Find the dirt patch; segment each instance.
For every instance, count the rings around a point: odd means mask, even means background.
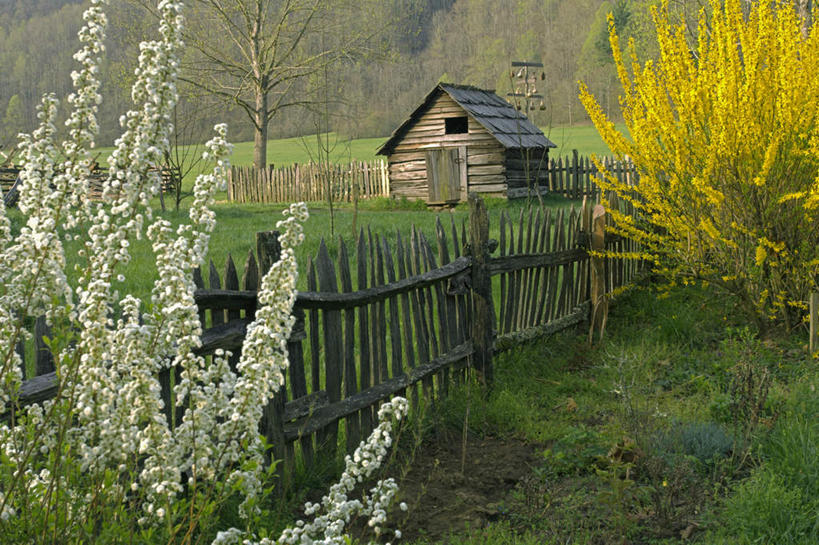
[[[505,511],[505,499],[509,493],[538,463],[541,447],[516,440],[490,437],[480,438],[470,437],[467,442],[465,462],[462,469],[463,450],[460,438],[424,442],[408,472],[399,484],[401,499],[410,506],[406,513],[396,511],[390,518],[395,527],[400,528],[405,540],[420,538],[439,541],[454,532],[460,532],[466,528],[477,529],[503,516]]]

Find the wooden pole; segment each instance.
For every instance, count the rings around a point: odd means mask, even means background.
[[[819,313],[819,292],[812,292],[810,295],[810,305],[809,309],[810,315],[810,333],[809,348],[811,355],[819,348],[819,316],[816,315]]]
[[[472,339],[474,348],[473,367],[479,371],[487,384],[491,384],[493,379],[492,355],[495,332],[495,314],[493,301],[489,263],[489,220],[485,203],[477,194],[471,193],[468,198],[470,210],[471,249],[473,258],[472,275],[472,294],[473,306]]]
[[[604,257],[594,256],[591,259],[591,314],[588,341],[590,346],[592,344],[594,331],[598,329],[601,342],[605,331],[608,309],[608,300],[606,296],[605,268]],[[593,207],[590,236],[590,243],[591,251],[605,251],[605,227],[606,215],[605,208],[599,204]]]

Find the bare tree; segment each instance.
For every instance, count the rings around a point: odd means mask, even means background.
[[[325,0],[197,0],[188,19],[187,42],[195,51],[186,61],[186,80],[228,104],[240,107],[247,115],[254,128],[254,165],[259,169],[267,165],[266,150],[269,122],[280,110],[296,105],[306,105],[315,101],[303,84],[307,78],[343,61],[359,59],[377,50],[385,25],[369,23],[380,10],[379,2],[372,0],[338,0],[330,3]],[[141,0],[144,5],[152,0]]]

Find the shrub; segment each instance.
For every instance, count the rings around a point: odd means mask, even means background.
[[[161,0],[157,5],[160,39],[142,44],[132,97],[136,108],[122,117],[123,135],[117,139],[100,203],[89,200],[89,176],[97,129],[96,115],[106,20],[103,0],[92,0],[79,35],[84,46],[74,57],[82,67],[72,74],[76,91],[68,98],[67,139],[57,142],[57,99],[51,94],[43,97],[38,130],[21,138],[23,168],[19,204],[25,222],[14,235],[0,200],[0,416],[0,541],[4,543],[202,543],[215,537],[217,543],[253,542],[253,525],[266,484],[267,448],[258,430],[265,402],[283,385],[297,274],[294,248],[302,242],[307,210],[302,203],[291,205],[280,227],[281,258],[263,277],[254,321],[248,325],[238,364],[229,365],[230,354],[218,349],[210,362],[198,353],[202,329],[194,297],[193,268],[202,263],[215,222],[211,208],[214,193],[225,180],[229,151],[224,124],[217,126],[205,158],[214,162],[213,172],[196,177],[189,223],[174,230],[166,219],[151,217],[150,200],[160,187],[155,170],[168,146],[181,50],[181,2]],[[346,462],[345,472],[319,504],[306,504],[305,511],[314,518],[284,531],[279,540],[261,539],[261,543],[340,543],[345,526],[354,514],[364,514],[377,534],[397,487],[392,479],[381,480],[360,500],[347,497],[380,466],[391,443],[392,418],[407,414],[407,400],[396,398],[379,408],[379,425]],[[31,317],[45,314],[54,334],[47,341],[55,360],[57,389],[54,399],[20,408],[21,360],[14,348],[29,335],[25,328]],[[118,295],[130,257],[130,241],[142,235],[151,241],[159,274],[148,305],[131,295]],[[221,511],[237,497],[246,532],[231,528],[218,533]],[[77,238],[82,246],[77,284],[68,282],[64,244]],[[164,397],[157,374],[165,370],[173,377],[169,397]]]
[[[612,209],[613,231],[641,242],[642,255],[673,283],[702,282],[712,284],[737,297],[742,307],[763,331],[775,320],[793,326],[804,316],[806,296],[819,270],[819,159],[819,32],[814,28],[806,38],[792,2],[754,2],[745,8],[740,0],[713,1],[701,11],[696,43],[688,44],[685,28],[671,24],[667,3],[653,12],[660,58],[640,64],[632,42],[625,57],[610,18],[610,41],[624,95],[620,100],[627,133],[618,131],[583,84],[580,97],[603,139],[616,154],[632,158],[641,177],[636,188],[627,186],[608,173],[600,184],[640,210],[638,220]]]

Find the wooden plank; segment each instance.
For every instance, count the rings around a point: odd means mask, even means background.
[[[457,160],[458,168],[458,182],[457,191],[459,192],[458,197],[459,202],[467,197],[469,189],[469,178],[467,168],[468,167],[467,160],[468,146],[459,146]]]
[[[527,327],[532,327],[539,325],[538,318],[539,310],[543,296],[545,280],[544,276],[545,270],[543,266],[535,268],[533,283],[531,302],[528,312],[529,316]],[[537,234],[536,238],[536,242],[533,247],[534,252],[540,254],[545,254],[545,249],[546,239],[548,235],[549,209],[539,209],[537,213],[536,230]]]
[[[528,287],[526,293],[526,298],[522,309],[523,319],[523,327],[526,328],[533,326],[533,314],[532,309],[537,296],[540,268],[536,268],[533,270],[529,270],[529,279],[527,283]],[[530,231],[527,236],[528,240],[527,253],[538,253],[540,231],[541,213],[539,206],[534,215],[534,225],[532,222],[532,214],[530,211],[529,226]]]
[[[458,336],[458,320],[455,296],[449,294],[448,291],[443,291],[444,283],[437,284],[445,295],[444,304],[442,307],[445,321],[441,329],[443,336],[445,331],[447,349],[450,347],[460,343]],[[436,219],[436,232],[438,256],[441,265],[447,265],[450,261],[450,257],[447,242],[447,236],[439,216]]]
[[[431,360],[429,349],[428,331],[425,325],[425,320],[423,314],[422,297],[418,290],[413,290],[409,292],[413,311],[413,322],[415,333],[418,357],[419,363],[425,363]],[[410,239],[409,243],[405,249],[405,261],[408,274],[415,274],[416,270],[414,261],[412,255],[414,246],[412,240],[415,235],[413,228],[410,235]]]
[[[400,321],[399,303],[397,296],[389,299],[389,324],[391,356],[390,369],[392,377],[396,377],[404,372],[402,361],[402,350]],[[382,240],[384,263],[388,280],[391,284],[396,281],[396,276],[391,249],[385,237]]]
[[[472,317],[472,339],[474,350],[473,365],[476,370],[481,373],[487,384],[491,384],[493,380],[492,355],[493,351],[493,333],[495,329],[495,317],[492,296],[491,278],[488,267],[489,218],[484,202],[474,194],[470,194],[469,198],[470,210],[470,222],[471,244],[474,262],[472,272],[472,292],[474,313]]]
[[[344,315],[344,397],[349,397],[358,392],[358,380],[355,357],[356,348],[355,343],[355,309],[346,309]],[[338,259],[341,288],[343,292],[352,292],[352,283],[348,253],[343,239],[339,236],[339,255]],[[353,452],[362,439],[360,430],[361,426],[359,414],[352,414],[346,420],[346,439],[348,452]]]
[[[371,379],[372,357],[369,326],[369,310],[367,305],[357,306],[359,329],[360,350],[359,355],[360,389],[365,390],[373,384]],[[359,292],[367,289],[367,275],[368,269],[367,264],[368,246],[362,229],[359,233],[357,247],[357,284]],[[369,435],[373,427],[373,413],[371,408],[360,412],[361,430],[363,435]]]
[[[261,425],[263,433],[272,449],[272,455],[278,460],[285,461],[276,468],[276,473],[284,485],[283,489],[287,488],[289,481],[288,475],[293,472],[287,470],[293,464],[293,457],[292,446],[287,444],[284,438],[283,426],[284,422],[284,406],[287,399],[287,392],[286,385],[282,384],[281,388],[276,392],[270,400],[260,400],[264,405],[263,417]],[[279,241],[279,233],[276,231],[256,232],[256,244],[260,270],[266,275],[275,262],[280,259],[281,251],[281,245]]]
[[[403,162],[412,161],[425,161],[425,153],[417,151],[406,151],[404,152],[395,152],[389,156],[388,162],[390,167],[394,164],[399,164]]]
[[[557,317],[558,307],[558,294],[559,266],[556,265],[549,268],[549,291],[547,307],[547,311],[545,317],[546,322],[552,321]],[[563,211],[561,208],[556,215],[553,230],[551,244],[552,252],[558,252],[562,250],[559,234],[563,224]]]
[[[192,273],[194,285],[199,289],[204,289],[205,285],[201,274],[201,270],[198,266],[193,269]],[[200,304],[198,315],[202,329],[206,327],[206,312]]]
[[[531,291],[531,284],[532,268],[526,268],[521,271],[522,283],[522,287],[517,304],[517,319],[518,329],[523,329],[527,327],[525,323],[526,320],[525,313],[527,306],[527,300],[528,296]],[[524,237],[523,253],[528,254],[532,253],[531,247],[532,235],[533,207],[530,205],[527,210],[528,214],[525,214],[526,220],[526,233]],[[523,233],[523,229],[521,229],[521,234]]]
[[[212,259],[209,261],[209,285],[210,289],[215,290],[221,289],[221,283],[217,269]],[[211,308],[210,312],[211,314],[211,326],[215,326],[225,322],[225,311],[221,308]]]
[[[456,295],[456,304],[458,320],[458,336],[459,342],[467,337],[470,332],[468,328],[469,320],[468,310],[470,302],[467,290],[463,290],[463,293]],[[450,229],[452,238],[453,250],[453,256],[456,261],[461,257],[461,245],[459,241],[457,230],[453,216],[450,216]]]
[[[501,334],[508,331],[506,319],[507,317],[508,279],[508,273],[501,273],[500,283],[499,318],[499,328],[498,333]],[[500,259],[504,259],[507,253],[506,236],[507,216],[506,211],[502,210],[500,215],[499,224],[499,255]]]
[[[438,354],[446,354],[450,347],[449,336],[449,325],[450,319],[446,303],[446,296],[444,292],[444,284],[440,282],[431,286],[430,303],[434,297],[435,305],[435,309],[430,305],[430,322],[435,329],[434,314],[434,310],[437,308],[438,325],[437,323],[439,350]],[[437,261],[428,240],[423,235],[421,239],[422,245],[422,252],[427,270],[433,270],[437,268]],[[439,375],[439,393],[445,396],[448,392],[449,384],[448,370],[444,369]]]
[[[535,323],[539,325],[550,320],[547,311],[549,300],[549,288],[552,276],[551,271],[554,267],[542,266],[541,268],[543,281],[535,316]],[[541,242],[540,253],[552,253],[552,248],[553,220],[551,214],[551,210],[547,209],[545,215],[543,226],[543,232],[541,238]]]
[[[398,163],[391,163],[389,167],[389,171],[391,176],[401,173],[411,171],[425,171],[426,167],[426,160],[417,160],[415,161],[410,161]]]
[[[313,308],[308,311],[311,361],[311,392],[321,391],[320,376],[321,347],[320,340],[320,333],[322,330],[320,323],[320,316],[317,308]],[[306,274],[308,289],[317,290],[317,285],[316,270],[312,256],[308,261]]]
[[[381,381],[381,359],[386,356],[381,352],[381,346],[380,339],[382,328],[384,324],[379,312],[379,306],[375,300],[370,306],[370,344],[372,357],[371,376],[372,385],[378,385]],[[369,254],[369,262],[370,284],[375,287],[379,286],[377,278],[376,267],[376,243],[373,236],[372,231],[368,225],[367,231]],[[372,413],[372,420],[374,424],[377,420],[377,414],[373,406],[369,409]]]
[[[587,255],[585,250],[581,248],[574,248],[567,250],[560,250],[545,254],[523,254],[507,256],[502,258],[490,258],[488,264],[490,272],[493,275],[508,273],[530,269],[537,267],[556,266],[563,266],[587,259]]]
[[[504,153],[501,151],[493,151],[486,153],[473,153],[470,147],[467,149],[471,150],[467,156],[467,164],[470,166],[479,166],[500,164],[504,162]]]
[[[342,376],[343,370],[340,352],[338,348],[343,346],[341,318],[341,313],[337,310],[323,310],[324,326],[324,362],[326,391],[331,404],[340,401],[342,392]],[[316,261],[316,269],[320,291],[332,293],[338,291],[335,269],[323,238],[320,243]],[[336,422],[326,427],[326,432],[322,438],[326,447],[334,449],[338,441],[338,426]]]
[[[410,370],[415,367],[415,348],[413,342],[413,320],[412,316],[410,294],[405,291],[401,296],[402,324],[403,344],[407,359],[407,368]],[[405,251],[400,231],[396,230],[396,237],[397,276],[399,280],[406,278],[408,274],[405,259]],[[413,405],[418,407],[418,392],[416,388],[412,388],[412,395]]]
[[[546,324],[533,327],[518,331],[505,334],[498,337],[495,342],[494,349],[497,351],[502,351],[520,346],[524,342],[550,335],[581,323],[587,319],[589,310],[589,302],[584,303],[584,304],[574,308],[570,313],[558,319],[551,321]]]
[[[426,168],[422,170],[416,170],[392,174],[390,174],[390,179],[394,184],[411,186],[414,183],[426,185],[428,177]]]
[[[504,164],[491,164],[489,165],[483,165],[479,166],[467,165],[467,171],[469,176],[496,176],[505,174],[506,168]]]
[[[288,405],[300,400],[305,400],[308,396],[306,379],[304,355],[302,341],[304,334],[302,333],[296,341],[292,334],[288,344],[288,353],[290,385],[292,390],[292,401],[285,404],[284,419],[286,421],[297,418],[288,413]],[[301,451],[305,465],[310,466],[314,458],[314,448],[312,434],[300,438]],[[294,314],[296,321],[294,328],[304,330],[305,313],[301,308],[294,308]]]
[[[561,265],[562,271],[561,294],[559,300],[561,315],[562,316],[569,312],[571,308],[570,303],[571,284],[573,280],[572,275],[572,269],[570,263]],[[561,237],[562,250],[569,249],[569,228],[568,224],[569,220],[568,217],[561,226],[559,233]]]
[[[518,316],[518,312],[520,295],[525,289],[523,282],[523,269],[517,269],[512,274],[513,281],[512,283],[513,289],[510,294],[509,307],[509,314],[510,332],[519,329]],[[520,209],[517,225],[517,247],[515,248],[515,240],[510,236],[510,242],[512,246],[510,254],[519,255],[523,254],[524,222],[524,210]]]
[[[224,275],[225,289],[229,291],[239,291],[240,287],[238,275],[234,262],[230,253],[226,262]],[[231,368],[235,373],[241,354],[240,348],[233,351],[228,361]],[[241,318],[241,309],[229,309],[226,314],[227,323]]]
[[[404,374],[395,377],[361,392],[340,402],[316,409],[308,420],[288,424],[285,429],[286,438],[291,441],[301,434],[313,433],[327,425],[355,412],[375,405],[380,401],[386,399],[448,366],[453,366],[468,359],[473,353],[473,343],[467,341],[446,354],[419,366]]]
[[[51,335],[51,330],[46,321],[45,316],[39,316],[35,321],[34,337],[35,345],[35,372],[36,376],[44,375],[55,371],[54,357],[50,349],[46,344],[45,339],[50,339]]]
[[[386,300],[382,300],[377,303],[379,324],[379,335],[376,339],[379,344],[379,349],[380,361],[378,362],[379,376],[379,382],[386,380],[389,376],[389,364],[387,350],[387,340],[388,332],[386,316]],[[376,277],[379,285],[386,285],[386,278],[384,268],[384,263],[383,248],[380,242],[380,238],[377,234],[375,239],[376,261]]]
[[[21,340],[15,344],[15,351],[20,359],[20,367],[21,377],[24,382],[28,378],[29,378],[26,364],[25,347],[25,343]]]
[[[429,343],[430,353],[430,358],[436,358],[440,353],[438,339],[433,315],[434,311],[431,291],[428,286],[419,290],[418,289],[419,303],[421,307],[423,322]],[[423,274],[427,272],[427,268],[423,253],[424,237],[422,232],[413,226],[410,241],[413,268],[416,274]]]
[[[296,300],[299,307],[307,309],[324,309],[343,310],[386,300],[400,294],[427,287],[437,282],[460,275],[470,267],[471,261],[469,257],[460,257],[448,264],[432,271],[380,286],[362,289],[349,293],[328,293],[313,291],[298,292]],[[200,307],[208,308],[218,305],[226,309],[243,309],[255,306],[256,292],[248,290],[239,291],[219,290],[196,290],[194,294],[194,299]]]

